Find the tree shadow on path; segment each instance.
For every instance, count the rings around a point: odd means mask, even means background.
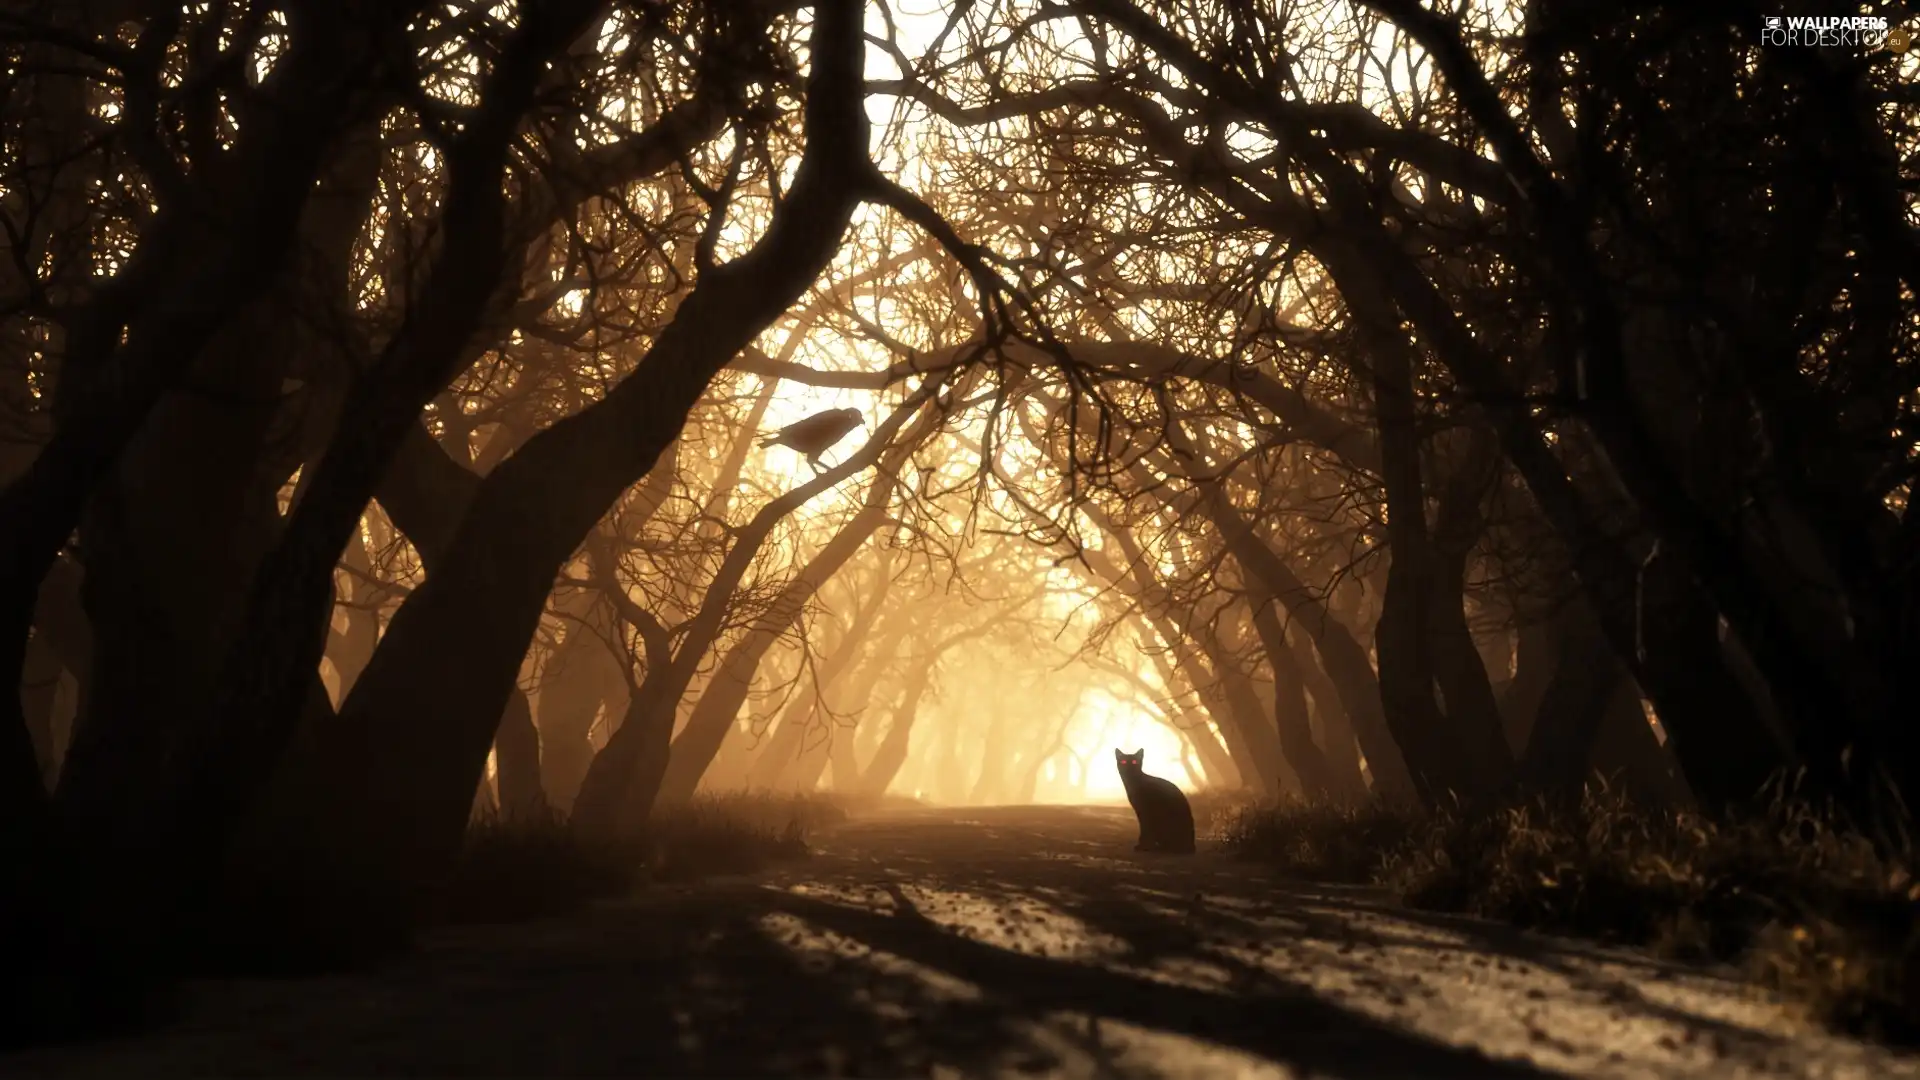
[[[1479,950],[1468,937],[1429,941],[1418,924],[1371,921],[1362,911],[1217,857],[1134,857],[1129,822],[1118,812],[1027,808],[934,812],[847,825],[822,837],[818,857],[755,879],[654,889],[579,916],[540,923],[446,930],[417,952],[377,971],[321,979],[198,984],[181,1020],[165,1029],[111,1042],[0,1057],[0,1074],[42,1076],[516,1075],[521,1076],[1090,1076],[1560,1077],[1519,1058],[1500,1059],[1358,1007],[1432,991],[1367,955],[1386,937],[1400,950]],[[1347,1004],[1324,989],[1331,974],[1348,980]]]

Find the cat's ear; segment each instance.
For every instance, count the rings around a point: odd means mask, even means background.
[[[1142,760],[1144,759],[1144,748],[1135,751],[1133,756]]]
[[[1124,760],[1125,754],[1120,750],[1116,748],[1114,754],[1117,760]]]

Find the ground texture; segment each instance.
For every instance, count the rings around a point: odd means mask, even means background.
[[[137,1037],[0,1057],[2,1076],[683,1075],[1437,1077],[1920,1077],[1920,1061],[1813,1031],[1738,983],[1620,953],[1397,908],[1375,892],[1290,883],[1206,850],[1192,857],[1135,855],[1132,817],[1124,807],[907,811],[846,823],[815,836],[816,856],[753,878],[655,890],[563,921],[440,932],[415,954],[378,971],[327,979],[206,983],[192,987],[175,1024]]]

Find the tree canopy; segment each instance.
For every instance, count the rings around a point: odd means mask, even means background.
[[[134,878],[157,884],[173,930],[237,911],[279,933],[394,924],[454,853],[478,798],[505,813],[565,813],[573,829],[620,836],[707,784],[1017,801],[1087,790],[1089,717],[1144,716],[1191,781],[1313,801],[1423,805],[1576,789],[1596,767],[1655,797],[1735,809],[1784,784],[1831,802],[1866,834],[1896,832],[1920,786],[1920,518],[1907,513],[1916,442],[1918,58],[1888,49],[1769,48],[1746,5],[1536,1],[1433,7],[1411,0],[977,0],[973,3],[589,0],[23,0],[0,17],[0,676],[7,883],[52,926]],[[801,437],[838,408],[837,443]]]

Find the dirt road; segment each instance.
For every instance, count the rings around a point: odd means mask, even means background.
[[[1811,1032],[1734,983],[1668,969],[1651,961],[1480,924],[1395,910],[1375,894],[1285,883],[1208,852],[1192,857],[1134,855],[1132,816],[1122,807],[913,811],[846,823],[816,837],[817,857],[756,878],[661,890],[562,921],[441,933],[417,954],[375,973],[318,980],[197,985],[178,1024],[140,1037],[0,1058],[3,1076],[681,1075],[1471,1077],[1651,1077],[1766,1076],[1920,1078],[1916,1060]]]

